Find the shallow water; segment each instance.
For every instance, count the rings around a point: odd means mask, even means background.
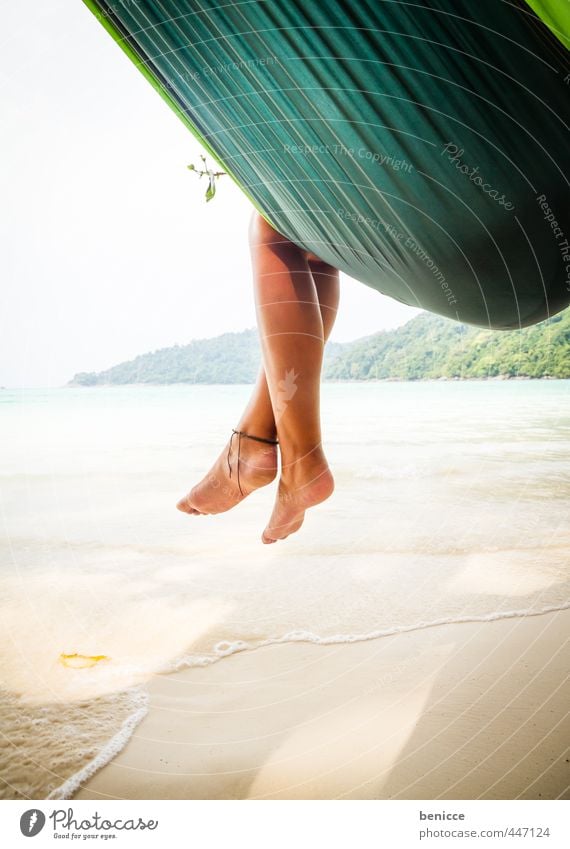
[[[533,613],[569,605],[570,519],[570,381],[440,382],[323,385],[324,438],[337,486],[332,499],[311,511],[300,534],[274,546],[263,546],[259,538],[273,502],[274,486],[258,492],[229,514],[193,518],[175,511],[175,502],[207,469],[234,427],[251,387],[203,386],[76,388],[0,392],[0,458],[3,529],[0,576],[0,663],[5,697],[1,711],[5,741],[15,740],[24,762],[60,763],[39,785],[26,782],[26,770],[15,771],[5,748],[2,771],[8,797],[42,798],[88,767],[98,747],[111,756],[143,715],[144,685],[151,677],[182,665],[205,664],[264,642],[302,639],[333,641],[361,639],[437,623]],[[64,722],[41,734],[41,744],[14,728],[18,707],[21,718],[56,707]],[[67,744],[74,733],[89,741],[79,762],[57,761],[64,726]],[[70,669],[58,662],[61,652],[110,657],[88,669]]]

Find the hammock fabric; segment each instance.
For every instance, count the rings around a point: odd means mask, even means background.
[[[567,13],[560,2],[505,0],[345,0],[283,0],[220,2],[154,2],[150,0],[84,0],[96,16],[224,170],[230,174],[260,212],[282,235],[359,281],[402,302],[467,323],[501,330],[532,325],[564,309],[570,302],[570,228],[566,166],[568,82]]]

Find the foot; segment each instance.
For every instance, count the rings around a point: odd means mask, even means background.
[[[334,480],[322,451],[318,457],[312,457],[287,466],[281,476],[275,504],[270,520],[262,535],[262,543],[269,544],[285,538],[298,530],[301,526],[307,509],[327,499],[334,491]]]
[[[277,446],[255,441],[242,436],[239,453],[239,481],[241,492],[238,483],[238,436],[234,435],[229,456],[231,471],[228,465],[228,452],[231,446],[228,442],[211,469],[201,481],[190,490],[176,505],[178,510],[195,515],[220,513],[231,509],[253,491],[270,483],[275,478],[277,470]]]

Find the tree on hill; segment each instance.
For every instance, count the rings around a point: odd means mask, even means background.
[[[397,329],[377,333],[350,343],[327,342],[323,374],[325,380],[371,380],[388,379],[411,380],[444,378],[541,377],[570,378],[570,309],[540,324],[517,331],[489,331],[465,325],[428,313],[422,313]],[[98,373],[79,373],[71,380],[72,385],[92,386],[103,385],[188,383],[193,384],[237,384],[254,382],[261,356],[257,331],[250,329],[239,333],[228,333],[209,339],[195,340],[184,346],[177,345],[147,353]]]

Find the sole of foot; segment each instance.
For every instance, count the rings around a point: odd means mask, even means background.
[[[264,544],[272,544],[289,536],[299,530],[303,523],[306,510],[326,500],[334,490],[334,479],[327,465],[311,472],[304,480],[288,481],[281,478],[273,512],[268,524],[262,534],[261,539]]]

